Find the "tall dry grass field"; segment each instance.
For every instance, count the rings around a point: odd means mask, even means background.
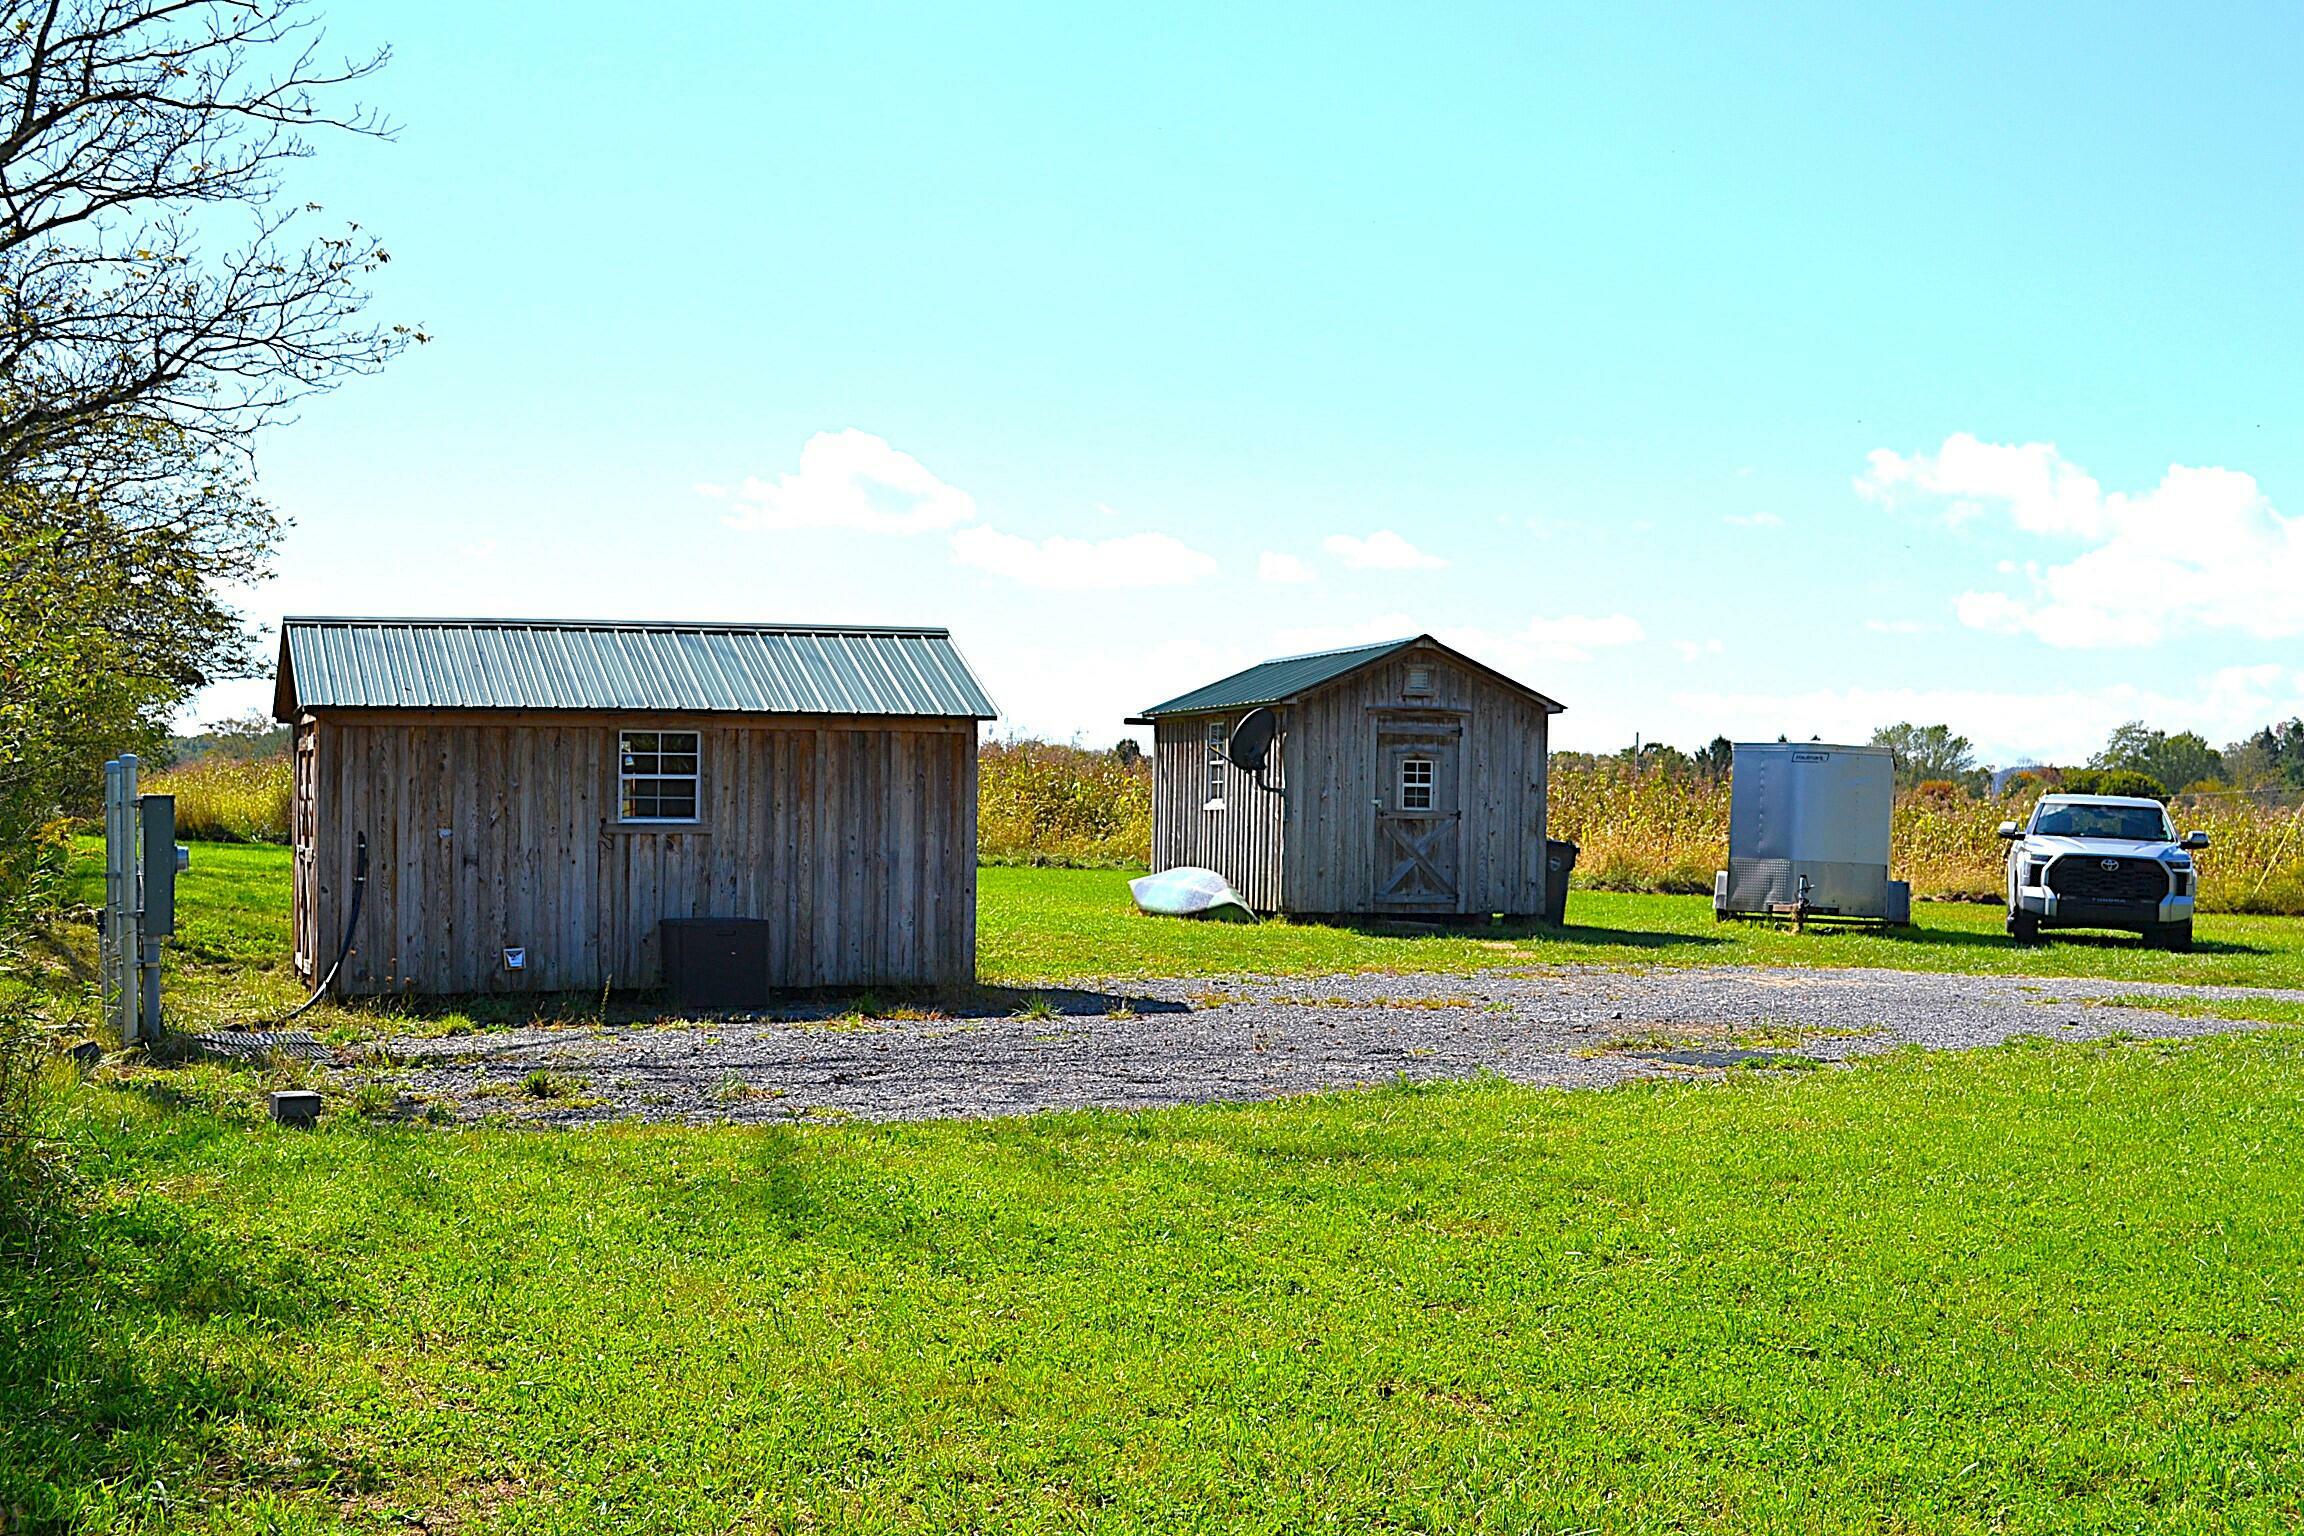
[[[164,771],[143,781],[144,791],[175,795],[178,835],[204,841],[285,843],[289,840],[292,781],[291,764],[285,755],[243,761],[213,754],[179,768]]]
[[[1729,783],[1654,772],[1634,776],[1616,765],[1587,768],[1556,767],[1551,778],[1551,835],[1580,843],[1576,883],[1600,889],[1709,892],[1714,871],[1726,866]],[[2203,910],[2304,915],[2304,812],[2232,798],[2179,799],[2171,809],[2180,829],[2208,831],[2212,848],[2198,858]],[[2031,801],[1982,799],[1945,784],[1904,793],[1896,801],[1891,830],[1891,868],[1896,877],[1910,881],[1918,898],[2001,900],[2005,849],[1995,832],[2002,819],[2024,819]]]
[[[1109,753],[1034,741],[985,744],[980,756],[979,856],[984,862],[1110,868],[1143,866],[1150,857],[1153,776],[1148,758],[1125,763]]]

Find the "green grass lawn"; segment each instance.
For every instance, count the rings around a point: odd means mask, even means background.
[[[2304,988],[2304,918],[2202,917],[2194,954],[2147,949],[2128,936],[2063,935],[2041,948],[2018,948],[2002,934],[1997,908],[1922,902],[1907,930],[1788,930],[1765,924],[1713,922],[1708,898],[1575,891],[1566,928],[1406,931],[1277,922],[1242,926],[1143,917],[1130,904],[1125,872],[987,868],[980,873],[979,969],[986,983],[1027,987],[1073,979],[1377,970],[1435,972],[1571,964],[1876,966],[1904,970],[2093,977],[2138,981]],[[171,942],[169,1007],[179,1025],[192,1030],[244,1025],[276,1017],[303,997],[289,963],[289,855],[277,846],[199,845],[180,887],[178,936]],[[533,1002],[507,999],[397,1012],[323,1007],[308,1017],[315,1030],[347,1037],[388,1029],[436,1033],[556,1012],[595,1016],[597,997]],[[81,977],[92,974],[93,931],[79,926],[60,936],[58,954]],[[93,844],[83,850],[82,900],[101,900]],[[609,1017],[645,1014],[646,1004],[629,999],[610,1006]]]
[[[1080,976],[1118,977],[1375,970],[1458,971],[1564,964],[1645,965],[1793,965],[2108,978],[2174,983],[2304,987],[2304,919],[2237,916],[2201,917],[2196,951],[2186,955],[2145,948],[2131,935],[2059,934],[2041,948],[2020,948],[2004,935],[2000,908],[1961,903],[1915,903],[1915,924],[1908,929],[1812,928],[1798,935],[1774,924],[1714,921],[1710,898],[1572,890],[1565,928],[1406,932],[1282,923],[1245,926],[1144,918],[1130,905],[1125,872],[986,869],[980,875],[979,966],[986,980],[1025,983]]]
[[[106,1532],[1330,1531],[2279,1531],[2304,1521],[2304,1029],[2173,1044],[2048,1045],[1872,1058],[1842,1069],[1564,1094],[1487,1081],[1240,1106],[880,1127],[463,1129],[363,1121],[342,1102],[312,1134],[263,1124],[256,1070],[116,1064],[73,1093],[85,1215],[50,1268],[0,1271],[0,1529]],[[1702,901],[1578,894],[1564,934],[1476,938],[1157,922],[1128,913],[1122,876],[988,869],[983,882],[985,970],[1002,977],[1635,962],[1793,961],[2297,983],[2300,923],[2210,920],[2192,957],[2093,943],[2014,951],[1974,908],[1930,908],[1908,938],[1716,930]],[[296,997],[286,970],[285,861],[276,849],[201,847],[184,891],[177,1015],[223,1022]],[[59,937],[58,975],[85,961],[85,931]]]
[[[1561,1094],[1486,1082],[1239,1107],[882,1127],[532,1132],[334,1124],[314,1134],[273,1130],[218,1068],[83,1092],[95,1183],[82,1244],[46,1277],[0,1271],[0,1505],[30,1530],[675,1532],[742,1531],[2288,1531],[2304,1516],[2304,1031],[2171,1045],[2019,1045],[1977,1053],[1902,1053],[1825,1073]]]

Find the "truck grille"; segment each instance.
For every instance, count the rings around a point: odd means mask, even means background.
[[[2082,855],[2068,855],[2053,862],[2047,874],[2047,886],[2059,896],[2085,901],[2148,902],[2156,904],[2169,895],[2171,889],[2165,866],[2153,859],[2108,859]]]

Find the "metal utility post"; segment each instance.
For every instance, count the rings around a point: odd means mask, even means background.
[[[102,979],[106,1011],[123,1045],[137,1042],[140,1010],[136,959],[142,948],[134,917],[141,905],[137,884],[140,871],[134,856],[138,761],[132,753],[106,763],[105,836],[106,860],[106,907],[103,928]]]
[[[162,1035],[161,961],[163,940],[174,931],[174,877],[188,865],[188,851],[176,844],[173,796],[138,794],[138,760],[130,753],[105,764],[105,900],[100,973],[106,1011],[123,1045],[155,1041]]]

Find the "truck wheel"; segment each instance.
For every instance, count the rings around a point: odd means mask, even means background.
[[[2158,928],[2152,937],[2157,946],[2172,952],[2187,953],[2193,949],[2193,926],[2190,920],[2181,923],[2166,925]]]
[[[2031,913],[2018,911],[2008,914],[2006,927],[2009,935],[2019,945],[2038,945],[2041,941],[2041,931],[2038,915]]]

